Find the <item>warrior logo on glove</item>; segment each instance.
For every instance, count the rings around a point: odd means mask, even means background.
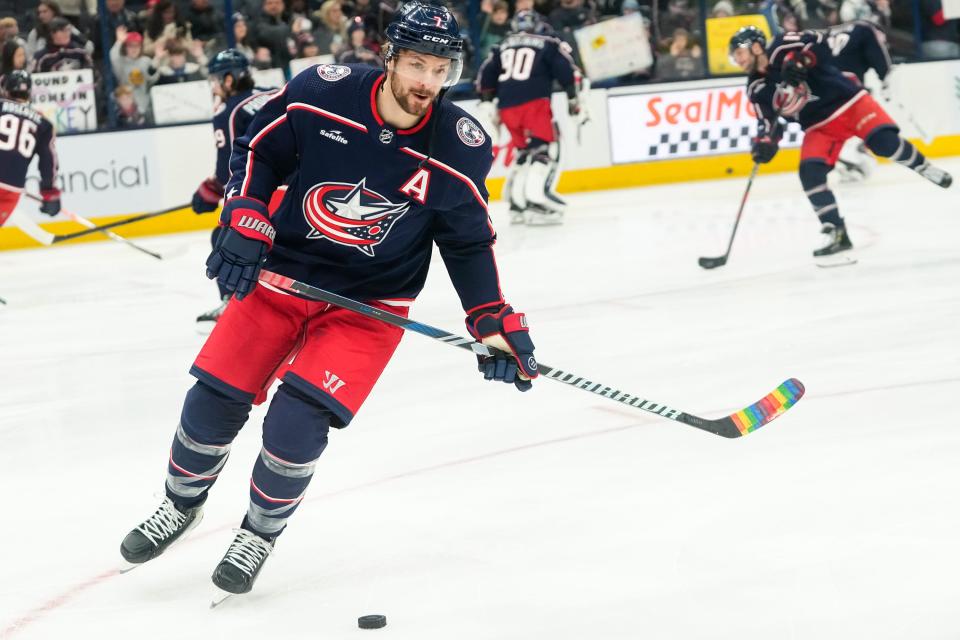
[[[396,203],[390,201],[380,194],[365,187],[365,179],[356,184],[334,183],[320,183],[311,188],[304,197],[303,206],[304,217],[312,228],[307,238],[324,238],[338,244],[354,247],[368,256],[373,257],[375,247],[385,240],[394,223],[410,209],[408,202]]]

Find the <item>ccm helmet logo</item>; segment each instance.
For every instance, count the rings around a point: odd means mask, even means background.
[[[429,41],[442,44],[448,44],[450,41],[450,39],[427,34],[422,36],[422,40]]]

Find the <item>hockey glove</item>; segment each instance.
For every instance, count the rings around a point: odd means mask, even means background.
[[[788,84],[795,87],[800,85],[806,81],[808,76],[808,70],[816,65],[816,58],[810,51],[804,52],[791,52],[785,58],[782,69],[783,80]]]
[[[60,212],[61,206],[60,198],[61,194],[60,190],[56,188],[50,189],[42,189],[41,194],[42,202],[39,208],[41,212],[51,217],[55,216]]]
[[[510,305],[499,304],[494,306],[484,307],[473,312],[466,318],[466,327],[472,336],[484,344],[493,347],[503,353],[493,356],[478,356],[478,370],[484,374],[485,379],[512,383],[521,391],[528,391],[532,386],[531,380],[539,375],[537,363],[534,356],[534,345],[529,335],[525,314],[515,313]]]
[[[275,239],[275,231],[270,222],[266,205],[258,200],[245,197],[235,197],[227,201],[221,213],[220,223],[227,228],[220,234],[216,246],[206,262],[207,277],[213,279],[227,292],[232,292],[237,300],[241,300],[255,288],[261,266]]]
[[[208,213],[216,210],[220,201],[223,197],[224,187],[216,177],[210,177],[203,181],[193,195],[192,200],[192,208],[196,214]]]
[[[768,136],[754,138],[752,144],[751,155],[754,162],[762,164],[769,163],[774,157],[778,151],[778,141]]]

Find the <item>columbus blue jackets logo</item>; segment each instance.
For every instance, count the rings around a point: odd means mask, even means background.
[[[470,119],[466,117],[461,117],[457,122],[456,126],[458,135],[462,142],[466,145],[472,147],[477,147],[483,144],[485,140],[485,135],[482,129]]]
[[[317,67],[317,74],[323,79],[331,82],[335,82],[347,77],[351,74],[351,68],[342,65],[322,64]]]
[[[342,183],[321,183],[314,186],[306,193],[303,203],[304,217],[311,228],[307,238],[323,238],[341,245],[353,247],[373,258],[376,246],[383,242],[397,220],[409,210],[410,202],[393,203],[380,194],[365,187],[365,179],[356,184]]]
[[[812,93],[808,84],[804,82],[795,87],[790,85],[778,86],[774,94],[772,102],[774,108],[782,117],[794,117],[809,103],[820,99]]]

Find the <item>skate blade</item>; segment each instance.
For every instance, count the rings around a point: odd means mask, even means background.
[[[141,566],[146,563],[131,563],[125,560],[124,560],[118,568],[119,574],[124,574],[128,573]]]
[[[214,585],[212,589],[210,609],[213,609],[219,606],[237,594],[235,594],[225,591]]]
[[[858,263],[858,259],[854,256],[841,254],[839,255],[828,256],[816,258],[815,263],[818,268],[834,268],[854,265]]]

